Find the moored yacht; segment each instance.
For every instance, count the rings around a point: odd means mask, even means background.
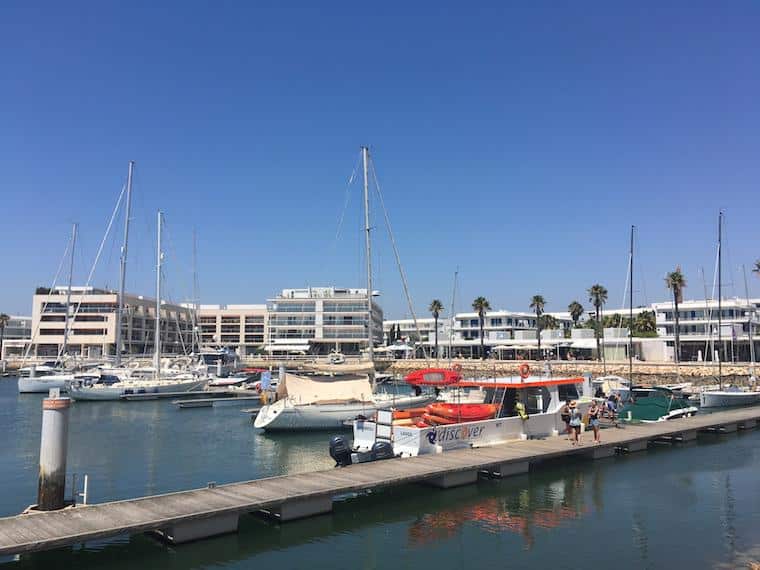
[[[270,405],[264,406],[259,412],[254,422],[254,427],[272,430],[342,429],[346,423],[359,416],[368,417],[375,414],[378,409],[390,407],[401,409],[417,407],[427,404],[435,398],[431,395],[405,395],[374,393],[368,377],[356,375],[332,376],[306,376],[287,373],[279,381],[277,388],[277,401]]]

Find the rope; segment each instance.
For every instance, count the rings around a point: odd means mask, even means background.
[[[52,282],[49,291],[55,287],[59,276],[63,266],[63,264],[68,254],[71,243],[71,237],[67,241],[65,249],[60,261],[59,265]],[[38,332],[41,324],[41,318],[40,318],[30,340],[25,353],[22,359],[22,365],[27,359],[33,343],[32,341],[36,338]],[[48,301],[42,304],[41,315],[45,313],[45,309],[48,305]]]
[[[126,189],[126,185],[124,185],[120,193],[106,229],[96,254],[85,284],[85,288],[89,287],[104,247],[109,235]],[[77,304],[72,318],[72,322],[75,322],[82,304],[81,300]],[[60,359],[64,355],[62,354],[63,346],[62,345],[60,350],[59,350],[57,359]]]
[[[391,227],[387,210],[385,206],[384,201],[379,183],[374,165],[374,161],[370,161],[372,175],[382,209],[386,225],[394,254],[401,278],[405,295],[418,337],[422,344],[422,337],[418,322],[413,306],[404,269],[401,262],[399,253]],[[429,367],[427,350],[421,343],[424,358]]]

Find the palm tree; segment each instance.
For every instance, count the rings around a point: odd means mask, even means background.
[[[541,325],[540,318],[543,312],[546,303],[542,295],[534,295],[529,306],[529,307],[535,311],[536,317],[537,336],[538,342],[538,349],[537,360],[541,359]]]
[[[596,284],[588,289],[589,301],[594,305],[596,313],[595,316],[595,334],[597,350],[597,359],[601,361],[600,338],[600,328],[602,325],[602,307],[607,302],[608,292],[606,288],[600,284]]]
[[[473,310],[477,312],[479,320],[480,340],[481,349],[480,354],[481,358],[484,358],[485,354],[484,349],[484,322],[486,311],[490,310],[490,305],[488,301],[485,297],[479,296],[472,303]]]
[[[440,313],[445,309],[441,301],[435,298],[430,304],[428,311],[429,310],[433,316],[434,320],[435,347],[435,355],[438,359],[438,321]]]
[[[575,327],[577,327],[579,319],[584,312],[583,306],[577,301],[572,301],[568,306],[568,310],[573,321]]]
[[[0,360],[2,357],[2,350],[4,335],[5,328],[8,323],[10,319],[9,315],[4,313],[0,313]]]
[[[760,259],[759,259],[755,261],[754,267],[752,270],[753,274],[754,273],[760,277]]]
[[[680,343],[679,310],[679,304],[683,299],[683,290],[686,286],[686,280],[679,265],[674,271],[666,275],[665,280],[667,288],[672,291],[673,295],[674,305],[675,335],[675,357],[676,363],[680,362]]]

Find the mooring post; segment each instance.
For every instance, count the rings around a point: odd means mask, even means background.
[[[64,507],[69,413],[71,401],[69,397],[60,397],[60,389],[51,389],[48,397],[43,400],[43,409],[42,420],[37,509],[44,511],[56,510]]]
[[[280,362],[279,366],[278,377],[278,384],[281,385],[283,384],[286,372],[286,367],[284,362]]]

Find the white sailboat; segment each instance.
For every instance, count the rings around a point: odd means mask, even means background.
[[[162,224],[162,214],[159,210],[157,220],[157,269],[153,370],[153,377],[148,379],[133,378],[130,369],[112,369],[110,374],[102,374],[98,376],[72,380],[68,385],[69,394],[76,400],[118,400],[125,396],[136,394],[156,394],[174,392],[184,392],[202,389],[206,383],[206,378],[197,374],[193,371],[175,371],[171,374],[165,374],[162,368],[161,356],[161,269],[163,257],[161,236]],[[122,268],[122,281],[125,272]],[[117,344],[117,353],[121,352]],[[119,305],[123,304],[120,298]]]
[[[366,375],[318,376],[309,376],[286,373],[278,384],[277,390],[278,400],[273,404],[263,407],[256,417],[253,426],[269,431],[288,430],[341,429],[349,422],[360,416],[369,417],[374,415],[378,409],[396,408],[401,409],[415,408],[430,403],[434,397],[430,395],[409,395],[379,394],[374,392],[369,379]]]
[[[69,248],[70,252],[68,286],[66,294],[65,311],[65,319],[63,339],[63,345],[56,359],[55,367],[39,368],[31,365],[28,369],[28,374],[22,375],[18,380],[18,393],[47,393],[52,389],[58,389],[65,390],[67,383],[73,379],[74,375],[65,371],[64,367],[60,365],[67,352],[68,337],[70,330],[70,306],[73,274],[74,254],[77,236],[77,224],[73,224]]]
[[[722,378],[722,362],[723,356],[718,351],[719,382],[720,386],[718,390],[705,390],[700,393],[700,405],[704,408],[730,407],[751,405],[760,403],[760,392],[756,387],[752,390],[735,386],[730,386],[724,389]],[[723,212],[719,212],[718,229],[718,348],[722,348],[722,245],[722,228]],[[750,328],[750,346],[752,346],[752,337],[751,333],[752,321],[752,315],[750,315],[749,324]],[[752,348],[751,353],[754,366],[754,352]],[[745,288],[746,286],[746,274],[745,276]]]
[[[374,346],[372,311],[372,280],[369,202],[369,149],[362,146],[362,155],[364,178],[364,195],[365,249],[367,273],[367,332],[369,367],[368,376],[345,375],[329,377],[286,375],[280,379],[277,392],[279,399],[275,403],[262,407],[254,422],[255,427],[270,430],[340,429],[348,422],[360,415],[367,416],[373,415],[378,409],[391,407],[402,409],[420,406],[432,401],[434,396],[428,395],[401,396],[375,393]],[[344,364],[333,364],[334,368],[348,367]]]

